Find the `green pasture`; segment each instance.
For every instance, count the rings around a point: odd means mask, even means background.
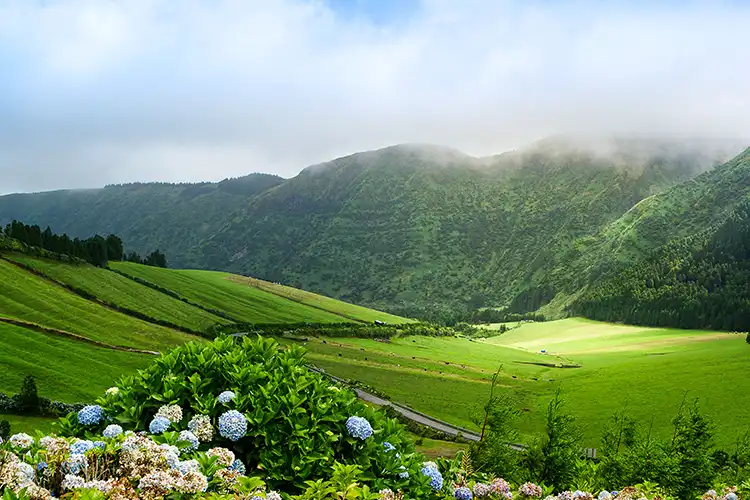
[[[0,391],[10,395],[19,392],[24,376],[31,375],[36,378],[39,394],[45,397],[66,402],[90,402],[99,396],[121,376],[135,371],[148,365],[155,357],[151,355],[118,351],[99,347],[79,341],[5,324],[0,325]]]
[[[472,411],[488,396],[491,373],[502,365],[499,388],[521,412],[517,425],[523,438],[543,429],[546,404],[557,388],[561,388],[569,409],[581,423],[587,445],[596,446],[603,426],[613,413],[623,408],[634,418],[648,425],[653,421],[654,431],[660,435],[668,434],[671,420],[684,398],[699,398],[701,408],[714,421],[720,443],[729,444],[750,425],[744,410],[750,403],[750,382],[742,375],[750,369],[750,348],[742,335],[717,332],[635,327],[595,322],[575,318],[545,323],[528,323],[502,335],[485,339],[409,337],[395,339],[389,343],[365,339],[330,339],[308,342],[310,361],[336,375],[361,381],[416,409],[462,426],[472,426]]]
[[[155,319],[172,323],[196,331],[203,331],[218,323],[227,323],[227,320],[134,281],[112,271],[86,264],[70,264],[34,257],[19,253],[6,256],[31,267],[59,281],[86,292],[105,302],[135,311]]]
[[[82,298],[63,288],[5,261],[0,261],[0,316],[26,321],[84,336],[88,338],[109,344],[149,350],[165,350],[196,337],[139,320]]]
[[[284,323],[307,322],[334,323],[349,321],[343,317],[330,312],[317,309],[244,284],[233,281],[231,273],[196,270],[177,270],[160,268],[125,262],[111,262],[110,267],[134,277],[140,278],[172,291],[189,300],[205,307],[223,311],[241,321],[251,323]]]
[[[415,321],[342,301],[296,288],[252,278],[235,275],[231,275],[227,278],[238,283],[253,287],[296,302],[333,313],[356,321],[373,322],[377,320],[392,324],[410,323]]]

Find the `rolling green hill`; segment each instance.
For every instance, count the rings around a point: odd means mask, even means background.
[[[296,323],[300,322],[339,323],[353,320],[334,312],[310,306],[242,283],[240,277],[221,272],[193,270],[173,270],[147,266],[126,262],[111,262],[110,267],[129,276],[135,277],[172,291],[194,303],[225,312],[233,319],[240,322],[255,323]],[[362,308],[366,312],[365,317],[371,317],[374,313]]]
[[[5,255],[7,259],[21,263],[58,281],[85,292],[107,303],[141,313],[149,317],[198,332],[205,331],[217,324],[226,324],[230,321],[131,280],[123,276],[105,269],[86,264],[73,265],[54,260],[35,257],[19,253]]]
[[[172,266],[220,270],[277,282],[405,316],[449,320],[463,319],[468,309],[509,306],[512,311],[532,311],[554,299],[545,312],[563,316],[585,288],[639,263],[668,241],[722,222],[748,182],[746,170],[724,168],[702,173],[741,150],[736,141],[678,141],[618,138],[601,144],[554,137],[515,152],[479,159],[449,149],[432,146],[404,145],[356,154],[307,168],[290,180],[249,177],[245,182],[254,188],[237,195],[218,185],[128,185],[89,190],[0,197],[0,224],[15,218],[83,236],[111,230],[123,238],[127,247],[139,250],[162,249]]]
[[[89,339],[111,345],[156,351],[168,349],[197,337],[134,318],[82,298],[59,286],[49,282],[4,260],[0,260],[0,317],[16,319],[83,336]]]

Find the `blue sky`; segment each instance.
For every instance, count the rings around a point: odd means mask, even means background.
[[[0,192],[99,186],[114,182],[215,180],[261,170],[291,177],[308,165],[353,152],[407,142],[437,143],[484,156],[519,147],[551,134],[653,134],[750,137],[750,67],[747,63],[747,28],[750,24],[750,2],[678,1],[367,0],[49,0],[0,0]]]

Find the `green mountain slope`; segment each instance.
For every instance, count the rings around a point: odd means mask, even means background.
[[[109,186],[102,189],[56,191],[41,193],[0,196],[0,222],[5,224],[15,219],[44,227],[49,226],[57,233],[67,233],[72,237],[89,237],[96,233],[104,234],[115,233],[122,236],[127,244],[127,249],[144,254],[158,248],[166,252],[171,266],[182,267],[196,264],[193,250],[202,239],[210,235],[241,206],[254,196],[283,182],[281,177],[264,174],[253,174],[237,179],[230,179],[217,183],[188,184],[142,183]]]
[[[297,177],[284,181],[276,180],[249,195],[230,194],[217,185],[131,185],[96,190],[0,197],[0,224],[15,218],[86,236],[107,230],[122,236],[128,248],[165,251],[171,266],[230,271],[288,285],[402,315],[445,319],[468,308],[508,306],[517,311],[535,310],[557,296],[555,310],[560,314],[590,282],[605,278],[643,259],[663,243],[717,221],[727,199],[705,195],[718,205],[682,221],[691,205],[655,203],[661,193],[675,185],[687,193],[694,189],[723,190],[723,176],[703,175],[708,181],[695,187],[690,180],[739,151],[735,142],[686,142],[634,139],[591,142],[556,136],[519,151],[486,158],[474,158],[444,147],[404,145],[352,155],[305,169]]]
[[[418,312],[423,308],[495,305],[510,301],[520,290],[535,286],[573,250],[574,240],[593,235],[642,200],[698,173],[705,165],[700,157],[678,153],[601,155],[576,148],[559,149],[544,142],[529,150],[480,160],[435,148],[403,146],[354,155],[306,169],[297,177],[256,198],[202,246],[207,266],[253,275],[361,303],[395,311]]]
[[[633,323],[680,326],[685,328],[700,327],[750,331],[750,204],[750,148],[745,153],[726,164],[640,204],[606,230],[600,241],[598,251],[609,256],[608,260],[600,258],[610,269],[624,268],[608,279],[597,281],[569,307],[572,312],[600,319],[616,319]],[[647,255],[642,259],[633,259],[633,255]],[[635,262],[626,266],[628,257]]]

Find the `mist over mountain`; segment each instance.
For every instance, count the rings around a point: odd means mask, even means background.
[[[228,270],[290,284],[347,300],[407,314],[432,315],[439,311],[508,306],[517,311],[533,310],[550,302],[558,315],[590,284],[641,260],[666,242],[722,221],[750,184],[743,169],[727,180],[725,169],[714,167],[740,152],[738,140],[680,140],[625,138],[598,139],[556,136],[510,152],[479,159],[447,147],[422,144],[405,144],[350,155],[308,167],[291,179],[259,174],[212,184],[132,184],[80,191],[65,191],[0,197],[0,223],[16,219],[80,237],[110,230],[122,236],[128,249],[140,251],[157,248],[167,253],[171,266]],[[723,193],[703,207],[692,196],[673,194],[695,190],[696,185],[714,186],[712,192]]]

